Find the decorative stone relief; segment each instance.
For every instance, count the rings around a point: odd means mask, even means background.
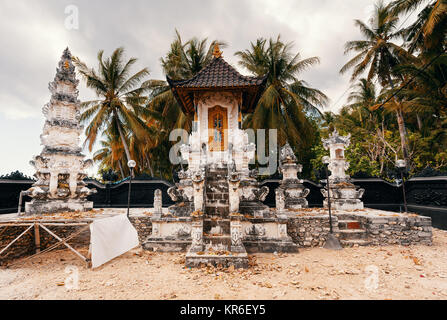
[[[236,252],[240,252],[245,251],[242,241],[243,236],[242,231],[242,225],[240,221],[231,221],[230,227],[231,231],[231,242],[232,246],[231,251]]]
[[[192,242],[190,250],[192,252],[197,252],[202,251],[204,247],[203,240],[203,221],[195,221],[193,222],[192,223],[191,234]]]

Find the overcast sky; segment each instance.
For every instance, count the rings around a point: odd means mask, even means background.
[[[3,0],[0,4],[0,38],[1,42],[0,65],[0,144],[1,148],[0,165],[0,175],[19,170],[31,176],[35,172],[28,162],[41,151],[40,138],[44,121],[41,109],[49,100],[48,82],[53,80],[57,64],[64,48],[68,46],[74,55],[79,57],[90,66],[96,66],[96,55],[99,50],[104,49],[107,57],[116,47],[125,46],[127,57],[135,57],[140,60],[134,70],[149,67],[153,79],[164,79],[159,60],[167,51],[177,28],[184,40],[194,36],[222,40],[229,44],[223,51],[223,58],[242,72],[247,73],[238,67],[234,52],[248,48],[250,41],[255,41],[259,37],[275,37],[280,33],[284,41],[294,41],[295,51],[300,52],[303,58],[317,56],[321,57],[321,64],[302,74],[302,78],[328,95],[331,100],[330,109],[336,112],[346,100],[343,94],[349,86],[349,75],[341,76],[339,70],[349,57],[343,55],[345,41],[358,39],[360,36],[352,21],[357,18],[366,21],[373,8],[374,0],[224,0],[152,1],[84,0],[80,1],[50,0]],[[79,14],[79,28],[70,30],[66,25],[71,14],[70,5],[75,5]],[[92,98],[92,92],[80,85],[80,101]],[[86,149],[86,155],[92,157]]]

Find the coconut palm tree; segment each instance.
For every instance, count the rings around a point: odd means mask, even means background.
[[[82,103],[83,112],[81,115],[81,121],[88,123],[86,130],[86,144],[87,141],[90,152],[99,134],[105,130],[113,137],[119,137],[123,146],[128,162],[131,157],[126,137],[129,133],[133,133],[142,138],[151,133],[150,128],[140,119],[139,115],[147,114],[144,105],[147,99],[143,94],[149,90],[148,84],[143,81],[149,74],[149,70],[145,68],[130,76],[131,67],[138,61],[134,57],[125,62],[124,59],[124,48],[117,48],[109,58],[104,58],[102,49],[98,54],[98,66],[97,70],[90,68],[78,58],[73,58],[78,71],[85,81],[88,88],[94,89],[98,99]]]
[[[110,134],[104,133],[105,138],[99,142],[102,148],[94,152],[93,160],[100,163],[99,169],[106,170],[111,169],[115,171],[119,170],[122,179],[125,177],[124,170],[127,167],[121,162],[125,155],[123,145],[120,140]]]
[[[445,42],[447,23],[447,0],[396,0],[390,4],[394,14],[409,13],[425,3],[426,5],[420,13],[417,20],[407,30],[408,39],[411,43],[410,47],[413,51],[417,47],[423,51],[442,51],[445,46]]]
[[[415,58],[403,48],[392,41],[400,38],[402,34],[401,30],[397,30],[398,16],[394,15],[389,6],[384,5],[382,1],[376,3],[373,15],[369,22],[369,25],[360,20],[355,20],[355,24],[360,30],[365,39],[352,41],[347,42],[345,46],[345,54],[352,52],[357,53],[354,57],[344,65],[340,71],[341,75],[345,73],[349,70],[353,68],[351,81],[353,81],[366,72],[368,73],[366,80],[371,81],[377,78],[382,86],[390,86],[394,89],[396,82],[402,82],[403,77],[395,72],[395,68],[401,64],[412,62]],[[408,161],[408,145],[404,120],[401,107],[399,107],[399,101],[394,102],[398,106],[396,113],[404,158]]]
[[[279,35],[276,39],[269,39],[259,38],[255,43],[251,43],[251,48],[234,54],[240,58],[239,64],[256,76],[268,75],[266,88],[253,114],[245,116],[244,127],[249,127],[255,129],[277,129],[279,144],[285,144],[287,140],[297,149],[307,148],[312,143],[314,130],[306,115],[321,116],[320,109],[325,107],[328,103],[328,97],[317,89],[309,87],[307,83],[299,78],[299,74],[320,61],[318,56],[300,60],[300,53],[292,53],[293,42],[283,43]]]
[[[376,88],[374,84],[363,77],[354,87],[354,91],[351,92],[347,100],[350,104],[344,106],[351,111],[357,113],[360,122],[363,127],[364,121],[364,115],[369,116],[371,121],[372,116],[370,108],[371,107],[377,104],[377,99]]]

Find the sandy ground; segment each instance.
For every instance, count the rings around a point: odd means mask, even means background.
[[[347,248],[342,251],[331,251],[321,248],[303,249],[297,254],[257,254],[251,256],[251,268],[247,270],[217,270],[213,268],[187,269],[183,265],[184,254],[176,253],[151,253],[136,249],[94,270],[87,269],[81,260],[68,250],[47,253],[24,262],[19,261],[9,267],[0,269],[0,299],[242,299],[438,299],[442,300],[447,299],[447,232],[434,229],[434,246],[404,246]],[[78,270],[78,288],[70,289],[71,279],[76,279],[76,273],[72,270]]]

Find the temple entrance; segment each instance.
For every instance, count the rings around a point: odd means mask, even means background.
[[[228,116],[227,111],[224,107],[216,106],[209,109],[208,112],[208,118],[209,140],[209,150],[213,152],[214,151],[225,151],[227,148],[227,143],[228,121]]]

